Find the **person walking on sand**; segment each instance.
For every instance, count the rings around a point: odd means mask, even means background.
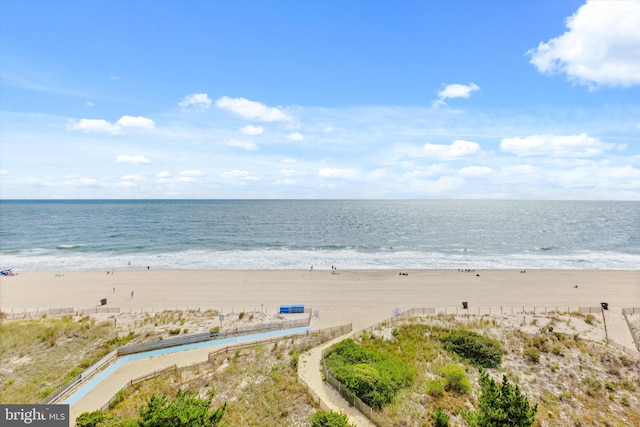
[[[134,292],[132,289],[130,296],[131,294],[131,299],[135,298],[134,297]]]

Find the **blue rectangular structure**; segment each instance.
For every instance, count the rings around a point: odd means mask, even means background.
[[[304,305],[292,305],[291,308],[290,312],[293,313],[304,313]]]
[[[280,313],[283,314],[289,314],[290,312],[291,307],[289,306],[280,306]]]

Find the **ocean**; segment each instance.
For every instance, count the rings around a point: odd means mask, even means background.
[[[0,269],[12,269],[17,272],[39,270],[62,271],[69,270],[152,269],[310,269],[328,269],[332,266],[342,269],[530,269],[543,268],[566,269],[639,269],[640,265],[640,202],[614,201],[497,201],[377,200],[111,200],[19,201],[1,200],[0,205]]]

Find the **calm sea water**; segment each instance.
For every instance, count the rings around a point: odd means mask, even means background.
[[[333,265],[343,269],[494,268],[640,269],[640,202],[542,201],[265,201],[212,200],[192,201],[129,201],[0,201],[0,269],[29,270],[73,270],[123,268],[240,269],[329,268]]]

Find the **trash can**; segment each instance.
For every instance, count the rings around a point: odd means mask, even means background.
[[[607,310],[608,310],[608,303],[606,302],[601,302],[602,309]]]
[[[468,309],[468,302],[464,301],[466,302],[462,302],[463,307],[464,309]]]
[[[108,299],[104,298],[100,300],[101,305],[105,305],[107,304],[107,300]]]

